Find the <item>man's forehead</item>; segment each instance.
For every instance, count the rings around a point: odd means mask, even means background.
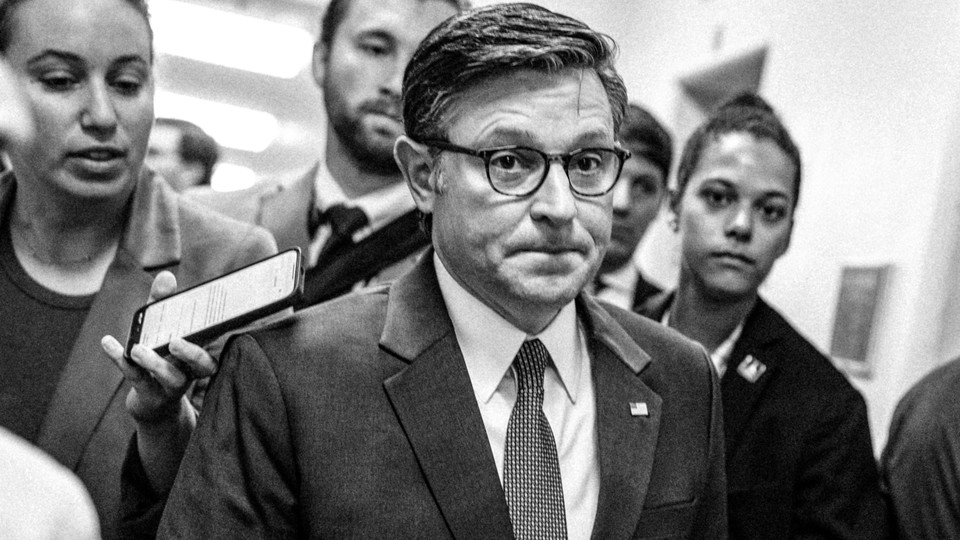
[[[368,32],[373,33],[385,33],[399,37],[412,35],[416,42],[422,40],[433,26],[459,12],[455,4],[445,0],[349,0],[344,17],[340,23],[336,33],[347,28],[351,34]],[[411,22],[421,22],[415,25]]]
[[[560,127],[564,133],[551,133],[547,135],[563,135],[591,141],[612,140],[614,136],[611,107],[605,91],[597,75],[593,70],[569,69],[553,73],[524,69],[484,79],[459,94],[453,101],[444,121],[449,133],[468,131],[481,138],[492,136],[509,138],[515,140],[530,140],[544,137],[543,127],[554,129]]]

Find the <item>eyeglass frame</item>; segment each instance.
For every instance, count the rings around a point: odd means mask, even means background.
[[[589,147],[579,148],[569,152],[552,154],[533,148],[521,145],[511,145],[477,149],[468,148],[440,139],[429,139],[418,142],[424,145],[451,152],[477,157],[483,160],[487,180],[493,190],[501,195],[516,197],[527,197],[537,192],[549,174],[551,162],[560,161],[572,192],[582,197],[600,197],[610,192],[619,180],[624,164],[632,155],[631,151],[618,147],[611,148],[597,147]],[[528,150],[538,154],[542,157],[546,165],[541,178],[531,190],[523,194],[505,193],[496,187],[490,176],[490,157],[497,152],[519,149]],[[591,194],[583,193],[577,190],[572,183],[568,169],[570,162],[575,155],[592,150],[600,150],[614,153],[620,160],[616,175],[610,186],[601,193]]]

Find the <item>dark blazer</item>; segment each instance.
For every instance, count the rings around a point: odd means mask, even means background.
[[[356,244],[349,244],[318,261],[316,266],[309,269],[305,277],[304,307],[346,294],[356,285],[388,281],[394,279],[410,268],[430,242],[421,229],[416,211],[411,211],[401,216]],[[297,246],[306,254],[311,243],[309,217],[316,203],[315,180],[319,164],[315,165],[301,177],[285,182],[263,181],[246,190],[222,193],[212,191],[208,188],[194,188],[185,192],[187,197],[232,218],[262,226],[273,234],[280,250]]]
[[[512,538],[507,506],[469,377],[436,280],[430,253],[391,288],[384,286],[315,306],[269,328],[235,338],[229,343],[163,515],[159,538]],[[625,311],[602,307],[588,296],[577,299],[578,314],[585,327],[596,386],[597,421],[601,482],[594,538],[723,538],[726,533],[722,438],[717,380],[702,349],[675,333]],[[631,402],[647,403],[648,416],[631,416]]]
[[[731,539],[775,539],[798,538],[879,539],[887,536],[885,510],[881,495],[864,400],[832,363],[761,298],[745,319],[743,330],[733,349],[721,385],[725,431],[730,535]],[[665,293],[650,300],[642,313],[659,321],[672,302],[672,293]],[[765,370],[751,383],[749,370],[738,367],[765,365]]]
[[[104,537],[113,539],[119,501],[121,464],[135,425],[123,406],[130,387],[116,367],[102,352],[100,341],[104,335],[112,335],[121,340],[126,339],[135,310],[146,302],[154,276],[161,270],[170,270],[176,275],[179,287],[188,287],[276,252],[275,244],[265,230],[211,214],[207,209],[184,200],[159,178],[145,170],[135,189],[121,243],[70,353],[38,435],[37,445],[78,475],[90,493],[99,513]],[[13,175],[0,176],[0,213],[9,211],[16,185]]]

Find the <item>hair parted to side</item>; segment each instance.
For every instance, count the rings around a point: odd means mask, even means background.
[[[321,19],[319,42],[329,51],[334,36],[341,23],[346,16],[351,0],[330,0],[324,13]],[[470,8],[470,3],[466,0],[431,0],[445,2],[456,8],[459,13]],[[421,2],[432,1],[430,0],[418,0]]]
[[[9,48],[13,33],[14,15],[17,7],[31,0],[0,0],[0,54],[5,54]],[[154,57],[153,40],[154,36],[152,27],[150,22],[149,9],[146,0],[123,0],[141,14],[146,24],[150,43],[150,60],[152,63]]]
[[[739,132],[749,133],[758,139],[771,141],[783,151],[795,165],[795,173],[793,187],[793,209],[798,205],[802,172],[800,152],[786,128],[772,107],[758,95],[751,92],[739,94],[722,104],[688,139],[683,150],[677,176],[677,198],[681,197],[690,178],[699,164],[699,160],[706,145],[725,134]]]
[[[610,102],[615,130],[619,129],[626,104],[626,88],[613,65],[617,50],[615,42],[609,37],[593,30],[580,21],[532,4],[511,3],[493,5],[469,11],[442,23],[423,40],[406,68],[403,80],[403,118],[406,134],[415,140],[444,138],[446,127],[442,122],[460,95],[481,81],[515,71],[529,69],[552,73],[572,68],[591,69],[597,73]]]
[[[629,103],[626,108],[625,115],[619,133],[619,138],[622,144],[635,155],[638,155],[648,160],[661,171],[665,183],[669,177],[673,156],[673,144],[672,137],[666,129],[649,111],[634,103]]]

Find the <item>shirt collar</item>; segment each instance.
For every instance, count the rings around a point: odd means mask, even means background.
[[[712,364],[715,366],[719,377],[723,376],[726,370],[729,359],[734,347],[742,332],[745,324],[745,319],[743,319],[725,340],[712,351],[709,352]],[[661,318],[661,322],[663,326],[669,326],[669,321],[672,304],[668,307]]]
[[[321,159],[317,169],[315,180],[315,205],[319,211],[323,211],[336,204],[343,204],[361,209],[368,216],[369,224],[356,232],[352,238],[357,241],[380,229],[401,216],[415,209],[415,203],[405,182],[400,182],[353,199],[347,197],[327,167],[325,161]]]
[[[478,401],[485,403],[491,398],[512,364],[514,358],[524,341],[536,337],[546,346],[561,381],[571,402],[576,402],[580,387],[582,362],[585,357],[585,340],[577,320],[575,302],[568,303],[542,332],[534,336],[530,336],[510,323],[460,285],[447,270],[435,252],[434,263],[441,292],[457,337],[458,342]]]

